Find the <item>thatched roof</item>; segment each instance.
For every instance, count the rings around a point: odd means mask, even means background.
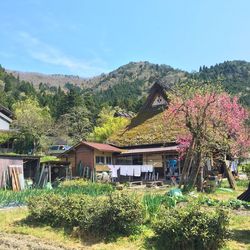
[[[142,145],[149,144],[163,143],[175,142],[176,138],[180,131],[175,125],[175,121],[167,122],[164,116],[164,112],[168,105],[164,105],[153,107],[152,104],[156,96],[160,94],[168,103],[168,99],[166,90],[168,89],[168,84],[163,85],[162,83],[155,83],[151,89],[148,98],[136,117],[133,118],[128,126],[112,135],[107,142],[119,146]]]

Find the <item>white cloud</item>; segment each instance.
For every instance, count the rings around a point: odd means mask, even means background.
[[[37,38],[26,32],[19,32],[19,34],[21,41],[25,47],[27,51],[32,58],[42,62],[53,65],[60,66],[67,68],[71,73],[83,76],[91,76],[99,74],[108,71],[99,65],[103,64],[102,60],[98,58],[95,58],[91,61],[87,61],[80,59],[74,58],[66,55],[58,49],[51,46],[45,43]]]

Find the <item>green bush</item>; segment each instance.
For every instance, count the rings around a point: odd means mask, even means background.
[[[72,195],[63,197],[63,196],[53,194],[45,195],[38,197],[33,197],[28,202],[29,213],[31,218],[36,221],[54,226],[61,226],[67,228],[73,229],[74,227],[78,227],[82,233],[105,237],[112,235],[128,235],[134,232],[138,226],[142,223],[144,214],[142,205],[136,196],[123,193],[114,193],[107,196],[92,197],[87,195]]]
[[[108,203],[109,208],[108,210],[109,214],[105,219],[108,226],[107,230],[109,233],[128,234],[132,233],[136,229],[138,225],[142,224],[144,215],[144,209],[141,202],[138,197],[134,194],[128,194],[121,192],[117,192],[109,196]]]
[[[54,225],[58,226],[62,224],[64,217],[64,216],[61,210],[63,206],[63,197],[60,196],[55,194],[44,194],[35,197],[31,197],[28,201],[28,205],[30,216],[33,219],[40,222],[47,224]]]
[[[224,244],[225,240],[228,236],[228,229],[229,219],[227,213],[223,210],[219,209],[215,211],[213,210],[206,211],[197,206],[171,209],[162,208],[156,220],[153,224],[153,228],[155,232],[156,237],[157,249],[174,249],[178,250],[195,249],[199,250],[206,249],[213,250],[218,249]]]

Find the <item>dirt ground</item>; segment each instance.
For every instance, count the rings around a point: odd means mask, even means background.
[[[52,241],[50,242],[46,241],[46,242],[40,239],[33,236],[28,235],[16,234],[0,233],[0,250],[28,250],[64,250],[69,249],[73,250],[73,248],[66,248],[62,246],[58,245],[55,245]]]

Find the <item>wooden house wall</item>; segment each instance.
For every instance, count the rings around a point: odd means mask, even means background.
[[[60,156],[60,160],[67,162],[70,162],[71,172],[72,170],[72,175],[75,176],[76,174],[76,157],[75,152],[70,152],[72,153],[68,153],[67,156],[61,157]]]
[[[85,146],[86,145],[82,145],[78,147],[75,152],[76,155],[75,160],[75,166],[77,166],[80,162],[81,161],[83,165],[84,166],[88,166],[92,168],[93,170],[94,166],[94,150],[89,147]]]
[[[162,168],[163,166],[163,154],[145,154],[147,153],[143,154],[143,164],[148,165],[152,164],[155,168]]]

